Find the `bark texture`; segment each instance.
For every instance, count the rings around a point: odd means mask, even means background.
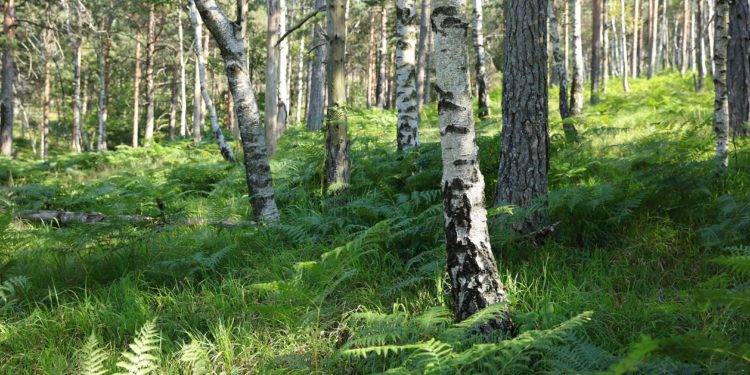
[[[568,76],[565,67],[565,63],[560,41],[559,26],[552,1],[548,1],[548,10],[550,37],[553,47],[554,67],[558,76],[559,86],[559,107],[561,118],[565,119],[570,117],[570,111],[568,105]],[[571,135],[575,135],[575,129],[572,124],[565,122],[563,124],[566,134]]]
[[[310,74],[310,82],[308,92],[308,101],[306,115],[307,130],[318,131],[322,129],[322,122],[325,104],[326,86],[326,67],[327,43],[324,38],[322,29],[319,25],[315,25],[313,29],[313,34],[312,38],[313,42],[314,54]],[[316,9],[320,9],[326,5],[326,0],[316,0],[315,5]]]
[[[376,87],[377,97],[377,107],[382,108],[387,108],[387,76],[388,52],[387,43],[388,45],[387,32],[387,15],[385,1],[381,6],[381,20],[379,44],[377,59],[378,63],[377,83]]]
[[[505,288],[499,278],[497,266],[491,248],[488,232],[484,193],[484,179],[480,170],[472,110],[472,100],[468,70],[468,59],[466,5],[465,0],[432,0],[431,24],[434,31],[436,80],[436,90],[439,96],[438,108],[443,168],[442,183],[448,272],[451,280],[453,304],[457,321],[464,320],[481,309],[498,303],[507,304],[508,298]],[[499,323],[504,330],[512,331],[512,324],[507,315]]]
[[[139,115],[140,103],[139,105],[140,93],[141,70],[140,66],[141,52],[141,46],[136,33],[135,42],[135,69],[133,89],[133,115],[132,138],[131,145],[134,149],[138,147],[139,129],[139,122],[140,118]]]
[[[268,18],[267,25],[266,48],[267,52],[266,65],[266,69],[265,112],[265,136],[269,155],[273,155],[277,147],[277,134],[279,134],[279,94],[279,50],[277,44],[280,34],[280,2],[286,0],[268,0],[267,5],[267,14]]]
[[[249,68],[247,62],[245,40],[241,36],[239,23],[232,22],[226,17],[215,0],[194,0],[201,16],[217,43],[224,61],[229,88],[233,95],[238,124],[240,128],[248,188],[250,201],[254,217],[260,221],[277,222],[279,218],[279,213],[276,205],[271,172],[258,107],[249,74]]]
[[[750,0],[734,0],[731,6],[730,17],[727,69],[728,96],[730,112],[730,126],[735,136],[750,136],[750,124],[746,124],[750,119]]]
[[[630,88],[628,78],[629,73],[628,64],[628,55],[626,35],[625,9],[625,0],[620,0],[621,8],[621,15],[620,13],[621,21],[621,36],[620,40],[621,48],[621,57],[622,73],[621,71],[624,92],[629,94]]]
[[[428,74],[426,67],[428,61],[429,37],[431,32],[429,22],[430,14],[429,10],[430,6],[430,0],[421,0],[420,22],[419,37],[417,49],[417,99],[418,111],[421,111],[422,104],[424,103],[425,92],[425,88],[429,89],[429,83]]]
[[[599,103],[600,87],[600,82],[602,67],[602,28],[603,24],[602,19],[602,0],[592,0],[592,35],[591,58],[591,93],[590,100],[592,105]]]
[[[185,137],[187,134],[187,103],[186,80],[186,64],[185,62],[183,44],[184,44],[182,20],[182,13],[178,8],[177,14],[178,24],[179,56],[180,82],[180,128],[179,133],[180,137]]]
[[[416,0],[396,0],[396,32],[397,36],[396,61],[396,86],[397,94],[396,105],[398,113],[397,126],[397,146],[399,151],[409,151],[419,145],[418,128],[420,115],[418,109],[416,79]]]
[[[350,169],[348,129],[346,110],[345,54],[346,46],[346,0],[327,0],[327,33],[328,44],[327,75],[328,97],[325,171],[325,186],[327,190],[333,187],[337,190],[345,187],[350,181]]]
[[[570,0],[570,8],[572,9],[571,22],[571,28],[573,40],[573,70],[571,88],[570,108],[572,116],[580,116],[583,110],[584,96],[584,64],[582,40],[581,19],[581,7],[580,0]]]
[[[481,120],[490,114],[489,91],[486,67],[486,58],[484,48],[483,19],[483,0],[474,0],[473,7],[473,16],[472,21],[475,52],[476,52],[475,63],[476,89],[478,104],[478,116]]]
[[[728,37],[729,0],[717,0],[716,4],[715,25],[715,47],[714,56],[715,70],[714,80],[715,88],[714,111],[714,130],[717,136],[716,151],[716,156],[720,171],[727,169],[729,158],[728,136],[729,130],[729,114],[727,88],[727,71],[726,64]]]
[[[495,202],[496,206],[511,204],[528,210],[538,204],[515,229],[524,234],[535,232],[544,226],[548,219],[545,196],[548,188],[549,142],[548,121],[547,63],[546,34],[546,2],[542,0],[517,0],[509,2],[509,13],[505,23],[506,27],[505,49],[506,53],[503,80],[503,118],[501,154]]]
[[[696,27],[698,31],[695,35],[696,39],[695,43],[696,47],[696,62],[698,73],[696,81],[696,90],[702,90],[704,82],[706,68],[705,59],[705,44],[703,40],[704,33],[703,32],[703,18],[702,14],[703,8],[703,0],[696,0],[695,13]]]
[[[3,48],[2,88],[0,102],[0,154],[7,156],[11,156],[12,152],[13,123],[14,115],[13,84],[15,71],[12,44],[15,40],[15,7],[14,0],[5,0],[4,5],[4,11],[3,32],[7,40]]]
[[[147,38],[146,74],[146,96],[147,102],[144,140],[143,142],[144,146],[150,146],[153,139],[155,116],[155,82],[154,73],[156,37],[155,33],[156,21],[155,9],[153,4],[151,4],[149,10]]]

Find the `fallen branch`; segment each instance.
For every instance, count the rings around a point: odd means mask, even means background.
[[[121,215],[109,216],[96,212],[89,213],[51,210],[42,210],[38,211],[23,211],[16,215],[16,219],[55,225],[62,227],[74,224],[94,224],[110,222],[143,223],[156,223],[163,222],[170,223],[169,219],[165,221],[159,218],[137,215]],[[256,224],[254,222],[230,219],[219,220],[203,218],[179,218],[172,223],[193,226],[207,225],[230,226],[248,226]]]

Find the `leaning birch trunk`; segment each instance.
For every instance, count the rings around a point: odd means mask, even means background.
[[[727,76],[726,67],[726,62],[728,39],[729,0],[717,0],[716,4],[715,25],[715,46],[714,57],[715,71],[714,80],[715,88],[714,111],[714,130],[717,136],[716,149],[716,156],[720,172],[723,172],[728,167],[729,155],[728,138],[729,128],[729,118],[728,97],[726,80]]]
[[[322,30],[319,25],[314,25],[313,28],[312,46],[314,53],[310,74],[310,82],[308,92],[308,101],[305,121],[307,126],[307,130],[316,131],[322,129],[322,123],[326,91],[325,78],[326,80],[326,68],[325,59],[327,55],[327,43],[324,38]],[[315,5],[316,9],[320,9],[325,6],[326,0],[316,0]]]
[[[224,62],[229,87],[233,95],[238,124],[240,127],[250,202],[252,207],[253,215],[259,221],[277,222],[279,218],[279,213],[275,202],[271,171],[259,113],[254,91],[249,76],[249,69],[247,62],[245,42],[240,33],[240,26],[227,18],[214,0],[194,0],[197,8],[220,49]]]
[[[426,72],[426,66],[428,63],[429,35],[431,32],[429,22],[430,14],[429,16],[430,0],[422,0],[421,3],[420,22],[419,37],[417,51],[417,76],[416,80],[417,84],[417,99],[418,111],[420,111],[424,102],[425,88],[429,89],[429,73]]]
[[[15,69],[13,56],[12,43],[15,39],[15,15],[14,0],[6,0],[5,3],[3,29],[3,35],[7,38],[7,42],[3,45],[2,93],[0,100],[0,154],[7,156],[11,156],[12,152],[14,108],[13,92],[14,72]]]
[[[523,234],[531,234],[541,229],[547,222],[548,218],[546,196],[548,189],[549,136],[548,125],[547,50],[545,43],[547,6],[545,0],[510,0],[518,3],[508,7],[514,11],[506,16],[505,60],[503,79],[502,127],[501,154],[495,200],[496,205],[512,205],[531,210],[520,224],[513,227]],[[539,36],[531,39],[529,35]]]
[[[327,6],[327,37],[328,41],[327,74],[328,97],[327,118],[325,172],[325,188],[327,192],[336,193],[346,187],[350,180],[350,169],[348,129],[346,110],[345,67],[346,19],[345,15],[346,9],[346,0],[329,0]]]
[[[203,48],[199,34],[199,30],[202,26],[198,19],[199,18],[194,0],[190,0],[189,5],[190,6],[191,20],[196,37],[194,47],[196,58],[196,62],[198,65],[200,86],[202,97],[210,116],[211,127],[217,145],[223,158],[228,161],[235,162],[236,160],[230,145],[226,142],[219,125],[218,118],[214,105],[209,95],[205,77],[205,66],[201,54]]]
[[[185,137],[187,134],[187,104],[186,81],[186,65],[184,55],[183,46],[184,42],[183,37],[182,13],[178,6],[177,14],[178,22],[179,54],[180,84],[180,128],[179,133],[180,137]]]
[[[483,0],[473,0],[473,11],[472,24],[474,40],[474,45],[476,54],[475,63],[476,87],[476,92],[478,100],[478,116],[481,120],[490,114],[489,91],[486,68],[486,58],[484,49],[483,20]]]
[[[156,21],[154,5],[152,3],[149,9],[148,26],[147,47],[146,70],[146,95],[147,101],[146,116],[145,131],[143,144],[147,147],[150,146],[153,139],[155,116],[155,86],[154,73],[155,45],[156,41],[155,30]]]
[[[706,68],[705,59],[705,44],[703,40],[703,14],[702,16],[703,8],[703,0],[697,0],[695,10],[696,27],[698,31],[695,35],[696,37],[695,43],[696,47],[696,64],[698,72],[698,76],[696,82],[696,90],[702,90],[704,82]]]
[[[727,72],[728,98],[730,104],[730,127],[734,135],[741,136],[750,136],[750,128],[744,124],[750,120],[750,1],[745,0],[741,1],[737,0],[731,5],[730,16],[730,26],[728,46]]]
[[[290,66],[289,51],[289,45],[288,38],[284,38],[278,45],[278,66],[277,70],[278,78],[278,101],[276,137],[276,142],[281,138],[288,124],[290,105],[290,77],[289,70]],[[277,38],[286,33],[287,27],[287,11],[286,0],[279,0],[279,11],[278,20],[279,24]]]
[[[377,93],[377,108],[387,108],[387,73],[388,55],[387,42],[388,44],[387,35],[387,15],[385,1],[381,6],[381,20],[380,37],[378,53],[378,67],[376,91]]]
[[[276,150],[278,129],[280,125],[278,112],[279,108],[279,52],[277,42],[280,36],[279,32],[280,2],[285,0],[268,0],[267,5],[267,17],[268,15],[266,42],[266,79],[265,102],[265,136],[269,155],[273,155]]]
[[[131,147],[138,148],[139,126],[139,114],[140,104],[139,106],[140,92],[141,68],[140,69],[141,50],[141,46],[138,40],[138,34],[136,34],[135,41],[135,68],[133,92],[133,114],[132,137]]]
[[[436,84],[439,100],[438,107],[443,169],[442,182],[448,272],[451,279],[451,288],[456,319],[461,322],[478,311],[491,305],[509,303],[507,293],[499,278],[497,266],[490,245],[484,194],[484,179],[480,170],[472,110],[472,96],[470,90],[466,9],[465,0],[433,0],[431,19],[434,29]],[[514,330],[507,312],[495,325],[507,332]]]
[[[625,7],[625,0],[620,0],[621,6],[621,15],[620,13],[621,20],[621,42],[620,40],[621,48],[621,55],[622,75],[623,89],[626,94],[629,93],[630,89],[628,78],[629,73],[628,64],[628,55],[626,35]]]
[[[561,118],[565,119],[570,117],[570,111],[568,105],[568,76],[565,68],[565,64],[560,41],[559,26],[552,1],[548,1],[548,14],[549,20],[550,36],[553,46],[554,65],[559,81],[559,107]],[[563,121],[563,127],[567,136],[571,137],[576,135],[576,131],[574,126],[571,122]]]
[[[406,152],[411,150],[419,145],[418,128],[420,115],[418,110],[416,80],[416,28],[415,24],[416,14],[416,0],[396,0],[396,32],[397,36],[396,61],[396,68],[397,94],[396,105],[398,114],[397,125],[397,150]]]
[[[571,87],[571,93],[570,104],[571,116],[576,117],[581,115],[583,110],[584,96],[584,63],[581,30],[581,0],[570,0],[570,8],[572,9],[571,22],[571,28],[573,40],[573,71]]]

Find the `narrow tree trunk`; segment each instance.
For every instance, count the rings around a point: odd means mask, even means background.
[[[697,50],[695,42],[696,40],[696,26],[695,13],[691,11],[690,18],[690,26],[689,45],[690,57],[689,61],[690,61],[689,69],[692,71],[696,71],[696,58]],[[695,9],[695,0],[692,0],[693,4],[691,4],[691,9]]]
[[[328,97],[326,145],[325,174],[325,186],[326,190],[332,189],[339,190],[350,182],[350,167],[348,129],[346,109],[345,68],[346,21],[345,16],[346,0],[329,0],[327,6],[327,36],[328,42],[327,75]]]
[[[196,5],[218,45],[225,63],[225,67],[229,87],[233,94],[238,123],[240,127],[250,201],[254,217],[260,221],[275,222],[279,220],[279,214],[275,201],[271,172],[256,99],[249,77],[249,68],[247,62],[245,42],[241,36],[238,24],[228,20],[214,0],[195,0]]]
[[[279,43],[278,50],[278,103],[276,137],[275,146],[285,131],[288,124],[290,101],[290,76],[289,69],[290,65],[289,56],[289,47],[288,38],[286,38]],[[279,0],[279,11],[278,20],[279,24],[277,38],[286,33],[287,27],[287,11],[286,0]],[[275,152],[275,148],[271,151],[271,155]]]
[[[174,142],[176,135],[177,111],[178,104],[179,84],[179,67],[176,66],[172,68],[173,75],[171,85],[170,115],[169,120],[168,128],[169,140]]]
[[[714,59],[716,70],[714,78],[715,89],[714,110],[714,130],[717,136],[716,151],[716,157],[720,172],[723,172],[728,167],[729,155],[728,138],[729,130],[729,114],[727,88],[727,69],[726,65],[728,38],[729,10],[728,0],[716,0],[715,29],[715,44]]]
[[[107,151],[107,130],[108,110],[109,96],[110,74],[110,52],[111,42],[110,37],[111,27],[113,20],[113,16],[108,16],[104,29],[104,34],[100,36],[100,51],[97,52],[98,56],[100,68],[99,75],[100,86],[99,97],[98,122],[98,128],[97,151]],[[112,11],[112,2],[110,2],[110,11]]]
[[[696,82],[696,90],[702,90],[704,82],[706,68],[705,61],[705,45],[703,41],[703,16],[702,12],[703,4],[703,0],[697,0],[696,3],[694,18],[695,16],[697,32],[695,33],[696,38],[695,43],[697,52],[696,63],[698,70],[698,76]]]
[[[304,74],[305,70],[304,63],[304,58],[305,40],[304,35],[301,35],[299,44],[298,53],[298,62],[296,102],[295,107],[295,123],[298,124],[301,122],[302,117],[302,112],[304,96]]]
[[[156,41],[155,32],[156,19],[154,5],[150,4],[149,9],[148,24],[146,68],[146,96],[147,100],[146,119],[146,125],[144,137],[144,146],[150,146],[153,138],[155,109],[155,99],[154,92],[155,88],[154,75],[154,68],[155,46]]]
[[[559,109],[562,120],[570,117],[570,111],[568,105],[568,76],[565,67],[565,63],[561,46],[559,32],[559,27],[556,16],[553,1],[548,1],[548,12],[550,33],[550,37],[553,47],[554,66],[557,73],[559,84]],[[573,124],[569,122],[563,122],[563,126],[566,134],[570,136],[575,136],[575,129]]]
[[[202,139],[202,130],[204,121],[203,110],[204,103],[201,96],[199,63],[203,58],[202,51],[196,54],[194,66],[193,102],[193,143],[198,144]],[[194,43],[199,43],[202,38],[202,26],[200,27],[194,27]],[[200,24],[203,24],[200,18],[196,21]]]
[[[592,105],[598,104],[599,100],[600,88],[601,66],[602,63],[601,58],[602,20],[602,0],[592,0],[592,37],[591,60],[591,95],[590,100]]]
[[[139,106],[140,92],[141,69],[140,65],[141,55],[141,46],[138,38],[138,34],[136,34],[135,41],[135,68],[133,92],[134,97],[133,102],[133,123],[132,142],[131,144],[133,148],[138,148],[139,126],[139,114],[140,104]]]
[[[628,66],[628,51],[627,49],[625,11],[625,0],[620,0],[621,8],[621,57],[622,73],[623,89],[625,93],[629,93],[630,89],[628,78],[629,71]]]
[[[705,24],[708,31],[707,35],[708,43],[709,47],[707,51],[709,55],[708,58],[710,65],[710,69],[709,74],[714,75],[713,55],[715,40],[714,32],[716,27],[713,27],[713,18],[715,13],[714,4],[714,0],[707,0],[706,16],[707,20]],[[742,3],[744,1],[734,1],[733,4]],[[750,22],[746,17],[745,21],[746,23]],[[666,11],[663,16],[666,18]],[[746,0],[744,3],[747,4]],[[666,2],[665,5],[666,8]]]
[[[322,122],[326,91],[326,65],[325,61],[327,54],[327,43],[324,38],[322,30],[319,25],[315,25],[313,31],[313,41],[314,55],[310,75],[310,85],[308,91],[308,102],[306,114],[306,119],[307,129],[313,131],[319,131],[322,127]],[[315,7],[319,9],[326,5],[326,0],[316,0]]]
[[[472,22],[476,57],[475,61],[476,87],[478,102],[478,116],[481,120],[490,114],[488,86],[484,48],[483,21],[483,0],[474,0]]]
[[[187,105],[186,82],[186,66],[183,47],[184,43],[183,36],[182,13],[178,6],[177,14],[178,22],[179,53],[180,75],[180,129],[179,133],[180,137],[185,137],[187,134]]]
[[[425,90],[429,85],[428,73],[426,71],[426,66],[428,63],[428,54],[430,34],[430,22],[429,24],[430,15],[429,11],[430,5],[430,0],[421,0],[419,39],[417,47],[417,76],[416,80],[417,84],[417,101],[418,111],[421,112],[421,109],[424,102]]]
[[[12,152],[13,123],[14,113],[13,87],[15,70],[13,55],[12,44],[15,40],[15,7],[14,0],[5,0],[4,5],[4,10],[3,33],[6,39],[3,48],[3,56],[2,83],[0,109],[0,154],[7,156],[11,156]]]
[[[380,37],[378,53],[378,61],[377,88],[377,107],[382,108],[386,108],[388,99],[387,96],[387,75],[388,53],[387,42],[388,44],[387,35],[387,15],[385,1],[381,6],[381,18]]]
[[[369,23],[369,37],[368,46],[367,69],[366,96],[366,107],[371,108],[375,101],[375,77],[374,77],[376,61],[375,47],[375,32],[376,28],[375,21],[375,12],[370,12]]]
[[[606,93],[610,73],[611,75],[611,70],[609,65],[611,60],[610,57],[610,44],[609,37],[610,33],[609,28],[609,4],[608,0],[603,0],[602,11],[602,50],[601,54],[602,58],[601,68],[602,66],[601,83],[601,92]]]
[[[731,5],[729,27],[728,53],[727,68],[728,98],[730,112],[729,116],[731,128],[735,136],[750,136],[750,129],[746,123],[750,120],[750,2],[746,0],[735,0]]]
[[[632,44],[631,67],[631,76],[637,79],[638,75],[639,58],[638,60],[639,52],[639,40],[640,10],[640,0],[635,0],[634,7],[633,32]]]
[[[647,73],[647,76],[650,80],[656,72],[657,66],[657,52],[658,36],[657,32],[658,28],[658,0],[649,0],[650,20],[649,24],[650,40],[649,61]]]
[[[396,32],[397,36],[396,53],[396,105],[398,113],[397,126],[397,146],[399,151],[409,151],[419,145],[418,128],[420,115],[418,110],[416,80],[417,73],[416,68],[416,0],[396,0]]]
[[[483,308],[496,304],[508,304],[509,300],[504,286],[499,278],[497,266],[490,245],[484,194],[484,179],[479,167],[478,149],[476,144],[469,76],[466,6],[465,0],[433,0],[431,20],[435,33],[436,86],[439,94],[438,108],[443,167],[442,183],[444,211],[444,225],[448,263],[448,272],[451,279],[451,288],[456,319],[462,321]],[[512,323],[507,314],[497,324],[507,332],[512,331]]]
[[[280,36],[280,2],[285,0],[268,0],[267,5],[267,14],[268,18],[267,27],[266,48],[267,52],[266,65],[265,117],[265,134],[267,145],[269,155],[273,155],[277,147],[277,134],[279,134],[279,116],[278,112],[279,108],[279,52],[277,42]]]
[[[43,107],[42,120],[40,132],[40,155],[42,160],[46,160],[48,156],[48,144],[50,108],[51,78],[51,30],[44,30],[44,46],[45,50],[43,96]]]
[[[235,157],[231,148],[226,141],[220,128],[216,111],[208,91],[208,87],[205,78],[205,67],[201,53],[203,47],[201,43],[200,32],[202,24],[199,20],[196,4],[194,0],[189,0],[189,4],[191,16],[191,21],[194,31],[196,37],[194,47],[196,58],[196,63],[198,66],[200,88],[203,100],[209,113],[211,127],[217,145],[223,158],[228,161],[235,162]]]
[[[683,18],[682,41],[682,48],[680,72],[683,76],[686,72],[688,67],[689,61],[689,55],[688,42],[690,38],[689,33],[690,35],[690,0],[683,0]]]
[[[83,16],[81,11],[80,4],[76,4],[77,14],[77,25],[78,25],[76,33],[73,37],[74,67],[73,83],[74,85],[73,118],[73,128],[71,148],[74,152],[80,153],[82,151],[81,130],[81,53],[83,41],[83,37],[82,33],[83,29]]]
[[[434,49],[433,40],[433,33],[430,27],[428,30],[428,37],[427,48],[428,50],[426,60],[424,80],[423,90],[424,92],[424,99],[423,103],[431,103],[431,79],[433,74],[434,58],[435,60],[433,49]]]
[[[571,116],[580,116],[583,110],[584,94],[584,63],[581,31],[581,7],[580,0],[570,0],[570,7],[572,8],[571,25],[573,40],[573,71],[571,89],[571,102],[570,106],[571,112]]]
[[[563,0],[564,6],[564,18],[563,22],[564,34],[564,45],[563,54],[565,62],[565,69],[567,73],[569,71],[570,63],[570,55],[569,51],[570,51],[569,45],[570,41],[570,30],[569,32],[570,24],[570,14],[569,10],[570,0]]]

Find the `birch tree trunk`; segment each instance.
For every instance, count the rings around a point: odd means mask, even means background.
[[[131,145],[134,149],[138,147],[139,128],[139,114],[140,104],[139,106],[140,92],[141,68],[140,69],[141,49],[141,45],[138,39],[138,33],[136,33],[135,40],[135,67],[133,91],[134,98],[133,99],[133,119],[132,140]]]
[[[537,208],[528,213],[523,222],[513,228],[524,234],[530,234],[542,228],[548,221],[546,198],[548,186],[549,142],[548,119],[547,63],[546,32],[546,14],[547,6],[545,0],[511,0],[508,9],[513,10],[506,17],[505,60],[503,80],[503,123],[501,147],[501,154],[495,200],[495,205],[505,205],[510,204],[526,209]],[[580,20],[580,3],[576,2],[573,6],[576,20]],[[574,26],[574,34],[579,36],[576,44],[580,44],[580,29]]]
[[[572,9],[571,24],[571,28],[573,39],[573,69],[570,104],[571,116],[576,117],[581,115],[583,110],[584,96],[584,63],[581,31],[581,7],[580,0],[570,0],[570,6]]]
[[[101,45],[101,51],[97,52],[100,66],[99,78],[100,84],[98,120],[98,128],[97,151],[107,151],[107,139],[106,128],[108,117],[109,88],[110,66],[110,46],[109,27],[102,38]]]
[[[658,0],[649,0],[649,33],[650,37],[649,52],[649,62],[647,70],[647,78],[649,79],[653,78],[657,68],[657,50],[658,38],[657,29],[658,21],[657,23],[658,13]]]
[[[559,86],[559,109],[562,120],[570,117],[570,111],[568,105],[568,75],[565,69],[565,63],[561,47],[558,22],[556,16],[553,1],[548,1],[548,10],[550,37],[553,47],[554,67],[558,76]],[[570,136],[575,136],[575,129],[572,123],[567,122],[563,122],[563,126],[566,134]]]
[[[602,0],[602,45],[601,56],[602,60],[601,67],[601,92],[606,94],[608,80],[611,70],[609,65],[611,60],[610,57],[609,25],[608,18],[609,20],[609,5],[608,0]]]
[[[168,128],[168,135],[170,141],[174,141],[176,137],[177,109],[178,105],[179,83],[179,66],[172,67],[172,76],[170,102],[170,112]]]
[[[327,36],[328,42],[327,75],[328,97],[326,145],[325,174],[325,189],[330,192],[337,192],[332,190],[342,190],[350,181],[350,169],[348,129],[346,109],[345,67],[346,33],[346,0],[328,0],[327,7]]]
[[[433,42],[433,33],[430,26],[428,30],[427,55],[426,59],[424,76],[423,95],[424,96],[423,103],[431,103],[431,93],[432,89],[431,84],[431,80],[433,73],[434,59],[435,59],[433,51],[434,47]]]
[[[707,49],[709,64],[709,74],[714,75],[713,55],[715,39],[714,35],[715,27],[713,27],[713,18],[715,13],[714,4],[714,0],[706,0],[707,7],[705,11],[707,20],[705,24],[708,32],[707,34],[708,44],[708,51]],[[731,7],[738,3],[742,4],[748,2],[743,0],[744,1],[734,1]],[[749,21],[746,17],[743,21],[747,24],[750,20]],[[666,11],[663,16],[666,18]],[[731,24],[731,14],[730,16],[730,26]],[[731,36],[731,29],[730,34]],[[666,2],[665,5],[666,8]]]
[[[621,54],[622,75],[623,89],[625,93],[629,93],[630,89],[628,78],[629,71],[628,66],[628,55],[626,35],[625,6],[625,0],[620,0],[621,8]]]
[[[276,146],[278,140],[283,134],[286,129],[288,123],[290,104],[290,76],[289,69],[290,65],[289,56],[289,47],[288,38],[284,38],[278,46],[278,74],[278,107],[277,114],[278,118],[274,146]],[[279,0],[279,11],[278,20],[279,24],[277,38],[286,33],[287,27],[287,11],[286,0]],[[271,153],[275,153],[275,148]]]
[[[727,68],[726,64],[728,40],[729,10],[728,0],[716,0],[715,28],[715,43],[714,60],[716,72],[714,78],[715,89],[714,110],[714,130],[717,136],[716,151],[716,156],[720,172],[725,171],[728,166],[729,156],[728,138],[729,128],[729,115],[727,85]]]
[[[147,100],[146,119],[146,125],[143,144],[148,148],[153,140],[155,108],[155,98],[154,93],[155,89],[154,74],[154,68],[155,48],[156,38],[155,33],[156,19],[154,5],[150,4],[149,8],[148,25],[146,68],[146,96]]]
[[[416,28],[415,24],[416,16],[416,0],[396,0],[396,32],[398,40],[396,46],[396,96],[397,94],[396,105],[398,113],[397,126],[397,146],[399,151],[407,152],[419,145],[418,128],[420,115],[418,110],[416,80]]]
[[[77,25],[76,34],[72,36],[73,40],[74,64],[74,73],[73,78],[74,90],[73,113],[73,129],[71,149],[78,154],[82,151],[81,130],[81,52],[83,41],[83,25],[81,5],[78,1],[76,4],[77,16]]]
[[[680,72],[683,76],[686,72],[688,67],[689,61],[689,55],[688,42],[690,38],[689,33],[690,35],[690,0],[683,0],[683,20],[681,61]]]
[[[476,83],[476,89],[478,101],[478,116],[481,120],[490,114],[487,73],[486,72],[486,61],[484,47],[483,22],[483,0],[474,0],[472,21],[474,40],[476,55],[475,65]]]
[[[698,72],[698,76],[696,82],[696,90],[702,90],[704,82],[706,68],[705,59],[705,45],[703,39],[703,17],[702,13],[703,4],[703,0],[697,0],[696,3],[694,18],[695,16],[697,32],[695,34],[696,38],[695,43],[696,47],[696,64]]]
[[[602,59],[601,60],[602,26],[602,0],[592,0],[592,36],[591,59],[591,93],[590,100],[592,105],[599,103],[601,69]]]
[[[734,0],[731,6],[730,14],[727,69],[728,97],[730,112],[730,126],[734,135],[739,136],[750,136],[750,129],[746,123],[750,120],[750,0]]]
[[[52,31],[48,29],[44,30],[44,68],[43,101],[42,120],[40,132],[40,155],[42,160],[46,160],[48,156],[48,145],[50,105],[51,81],[51,71],[52,41]]]
[[[200,85],[200,78],[199,61],[202,61],[203,57],[202,51],[197,51],[194,66],[193,102],[193,143],[198,144],[202,139],[202,130],[204,122],[203,107],[206,103],[203,103]],[[202,38],[202,21],[199,17],[197,21],[199,25],[198,27],[194,26],[194,43],[199,43]]]
[[[13,86],[15,70],[12,45],[15,40],[15,7],[14,0],[5,0],[4,5],[4,12],[3,31],[4,35],[7,39],[3,47],[3,56],[2,83],[0,109],[0,153],[5,156],[12,156],[12,151],[13,123],[14,113]]]
[[[191,16],[191,22],[196,36],[194,46],[196,57],[196,62],[198,66],[200,87],[203,100],[209,112],[211,127],[217,145],[223,158],[228,161],[235,163],[236,159],[230,146],[226,141],[220,128],[216,111],[208,91],[208,87],[205,78],[205,67],[201,53],[203,47],[201,43],[200,32],[202,25],[198,20],[199,18],[194,0],[189,0],[189,4]]]
[[[317,131],[321,129],[326,91],[326,65],[325,61],[327,54],[327,43],[323,37],[323,33],[319,25],[313,26],[313,42],[314,54],[310,74],[310,83],[308,91],[308,102],[306,114],[306,119],[307,129],[311,131]],[[315,7],[319,10],[326,5],[326,0],[316,0]]]
[[[301,35],[299,43],[298,54],[298,62],[296,102],[295,109],[295,123],[298,124],[302,121],[301,120],[304,96],[304,71],[305,73],[304,64],[304,58],[305,40],[304,35]]]
[[[180,9],[181,5],[177,9],[178,28],[179,50],[180,87],[180,125],[179,136],[184,138],[187,134],[187,105],[186,82],[186,66],[183,47],[184,45],[182,18],[182,13]]]
[[[254,91],[249,76],[249,68],[247,62],[245,40],[241,37],[239,24],[231,21],[226,17],[215,0],[194,0],[198,10],[217,43],[225,63],[225,68],[229,87],[233,95],[238,124],[240,128],[244,155],[244,160],[250,201],[254,218],[261,221],[274,222],[279,221],[279,213],[275,201],[271,172],[259,113]]]
[[[268,0],[267,5],[267,14],[268,18],[267,27],[266,47],[267,51],[266,66],[265,116],[265,133],[269,155],[273,155],[277,147],[277,134],[279,134],[279,110],[280,106],[279,99],[279,50],[276,44],[280,36],[280,2],[285,0]]]
[[[640,48],[639,44],[640,14],[640,0],[635,0],[634,7],[633,32],[632,46],[631,65],[632,73],[631,71],[631,76],[635,78],[639,77],[638,76],[639,58],[639,52]]]
[[[387,108],[387,75],[388,53],[387,42],[388,44],[387,35],[387,15],[385,1],[381,6],[381,18],[380,37],[378,53],[378,61],[377,88],[377,107],[382,108]]]
[[[438,108],[443,168],[442,183],[448,272],[451,279],[451,289],[456,319],[462,321],[485,307],[497,304],[508,304],[509,300],[504,286],[499,278],[497,266],[491,248],[487,225],[484,192],[484,179],[480,170],[472,110],[472,96],[470,90],[467,31],[466,6],[465,0],[432,0],[431,22],[434,28],[436,83],[439,100]],[[513,325],[506,313],[497,326],[507,332],[513,331]]]
[[[417,50],[417,76],[416,80],[417,88],[417,109],[420,113],[424,102],[425,92],[425,87],[429,85],[428,73],[426,71],[427,59],[428,57],[430,26],[429,22],[430,16],[429,10],[430,6],[430,0],[422,0],[421,3],[419,36]]]

